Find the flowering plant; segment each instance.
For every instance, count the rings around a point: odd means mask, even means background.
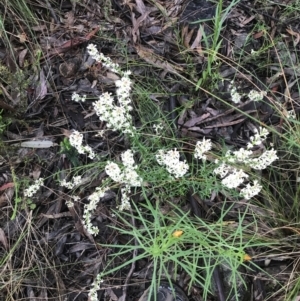
[[[116,93],[119,106],[114,103],[114,99],[111,93],[106,92],[99,97],[98,101],[93,103],[95,111],[101,121],[105,121],[109,128],[133,135],[135,129],[132,124],[130,113],[131,109],[132,110],[130,94],[132,81],[131,83],[129,76],[132,73],[129,71],[122,72],[118,64],[112,62],[110,58],[106,57],[101,53],[99,53],[95,45],[91,44],[88,47],[88,51],[91,56],[97,61],[102,63],[105,67],[118,74],[122,76],[121,79],[117,80],[115,84],[117,88]]]

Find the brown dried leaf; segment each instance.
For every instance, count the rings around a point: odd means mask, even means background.
[[[294,46],[295,46],[299,43],[300,39],[300,35],[299,33],[294,31],[290,28],[287,28],[286,31],[291,35],[296,37],[296,39],[294,41]]]
[[[210,113],[205,113],[207,114],[204,114],[198,117],[194,118],[191,119],[187,121],[184,125],[184,127],[192,127],[198,123],[201,122],[210,116]]]
[[[5,95],[11,102],[13,105],[17,105],[17,103],[8,92],[5,87],[1,84],[0,85],[0,89],[1,87],[2,91]]]
[[[200,27],[197,32],[197,35],[195,39],[190,48],[193,49],[201,47],[201,43],[200,45],[202,38],[202,32],[203,32]]]
[[[46,96],[47,92],[47,82],[45,76],[45,75],[42,69],[41,68],[40,75],[40,79],[38,84],[37,85],[35,92],[35,97],[37,100],[41,100]]]
[[[172,65],[164,59],[164,58],[157,55],[151,50],[140,45],[136,45],[135,47],[138,54],[138,55],[148,63],[156,67],[164,70],[173,74],[178,75],[178,71],[184,72],[183,71],[185,70],[181,67],[177,67],[179,66]]]
[[[68,27],[72,27],[74,24],[74,12],[72,11],[68,11],[65,15],[66,19],[65,20],[65,25]]]
[[[94,245],[90,243],[84,242],[81,242],[77,243],[68,250],[69,254],[79,252],[89,249],[94,248]]]
[[[12,187],[7,189],[6,188],[5,192],[0,195],[0,208],[7,205],[7,203],[11,201],[13,197],[14,193],[14,187]]]
[[[14,187],[14,183],[12,182],[8,183],[6,183],[0,187],[0,191],[6,190],[8,188]]]
[[[147,13],[147,9],[144,3],[142,2],[144,1],[139,0],[135,0],[136,4],[136,10],[142,15],[146,13]]]
[[[111,288],[107,288],[106,291],[107,294],[110,298],[110,300],[115,301],[119,300],[118,299],[118,298],[117,296]]]
[[[190,42],[194,32],[194,29],[191,29],[188,33],[188,26],[185,26],[184,28],[184,32],[185,34],[183,36],[184,40],[184,44],[186,48],[189,48]]]
[[[7,252],[8,250],[8,246],[9,248],[7,240],[5,233],[1,227],[0,230],[0,241],[4,247]]]
[[[242,118],[234,121],[221,123],[220,123],[209,126],[207,126],[203,129],[207,129],[219,127],[226,127],[237,124],[244,121],[247,118]],[[247,113],[249,113],[248,111]]]
[[[21,68],[24,66],[24,60],[26,55],[28,51],[28,48],[26,48],[20,52],[19,55],[19,64]]]
[[[40,288],[41,290],[38,296],[38,300],[48,301],[47,289],[45,288]]]
[[[131,29],[132,40],[134,44],[137,42],[139,35],[139,27],[137,23],[137,18],[136,20],[135,15],[132,11],[131,15],[131,19],[133,26],[132,31]]]
[[[26,33],[22,33],[16,36],[19,38],[19,42],[21,43],[25,43],[27,41],[27,37]]]
[[[137,19],[135,19],[135,15],[136,14],[132,13],[132,20],[133,26],[132,30],[133,42],[135,43],[137,42],[137,38],[139,35],[139,29],[140,25],[148,16],[150,12],[150,11],[142,15]]]
[[[61,255],[63,253],[67,240],[67,235],[63,235],[63,236],[59,238],[55,245],[55,249],[54,254],[57,256]]]
[[[35,31],[42,31],[48,28],[47,27],[46,25],[39,25],[31,27],[32,30]]]

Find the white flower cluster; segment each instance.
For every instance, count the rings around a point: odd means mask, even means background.
[[[70,199],[66,200],[66,204],[68,208],[70,208],[74,207],[74,202],[76,202],[80,200],[80,197],[76,195],[72,195],[71,197],[70,195]]]
[[[232,80],[229,86],[231,97],[232,102],[236,103],[236,104],[240,102],[241,100],[242,95],[237,92],[237,88],[234,86],[234,82]],[[266,92],[265,91],[261,91],[259,92],[255,90],[251,90],[248,94],[248,98],[253,101],[261,101],[266,94]]]
[[[259,181],[255,180],[254,179],[252,187],[250,183],[247,184],[245,188],[241,189],[240,194],[243,197],[247,200],[251,199],[252,197],[256,195],[261,191],[262,187],[258,182]]]
[[[84,206],[84,211],[83,215],[84,219],[83,223],[88,232],[93,235],[98,235],[99,231],[98,227],[94,226],[91,221],[92,217],[92,213],[96,208],[99,201],[99,200],[105,196],[105,192],[110,188],[105,188],[97,187],[94,193],[93,193],[88,197],[89,203]]]
[[[110,93],[106,92],[100,96],[98,100],[93,103],[95,111],[97,115],[101,121],[105,121],[107,123],[107,127],[113,130],[118,130],[124,133],[127,133],[132,135],[135,129],[132,125],[130,111],[132,108],[129,106],[123,106],[120,102],[120,106],[115,106],[113,97]]]
[[[222,163],[218,168],[214,169],[214,173],[218,175],[222,178],[223,178],[221,182],[225,186],[232,189],[232,188],[236,188],[243,183],[246,178],[249,176],[240,169],[237,169],[231,166],[224,163]]]
[[[163,124],[161,123],[157,123],[159,124],[155,124],[154,123],[153,128],[155,131],[157,135],[159,135],[163,129]]]
[[[231,166],[224,163],[222,163],[219,167],[214,170],[214,173],[218,175],[222,178],[221,183],[228,188],[232,188],[230,189],[236,188],[244,182],[248,177],[249,176],[240,169],[237,169]],[[259,185],[259,184],[257,180],[254,180],[254,185],[252,186],[248,183],[245,188],[241,189],[240,193],[239,194],[247,200],[248,200],[259,193],[263,186]]]
[[[124,166],[123,171],[121,171],[120,167],[115,163],[109,161],[106,166],[105,170],[107,174],[113,181],[121,183],[127,185],[131,187],[138,187],[142,185],[142,178],[138,175],[136,171],[137,167],[135,164],[133,156],[133,152],[130,150],[126,150],[121,156],[122,162]]]
[[[92,44],[89,44],[87,47],[88,52],[91,57],[97,61],[102,63],[105,67],[116,73],[120,73],[122,72],[118,64],[117,63],[113,63],[111,59],[109,57],[105,57],[103,53],[99,53],[97,48],[96,45]]]
[[[130,187],[128,186],[124,186],[126,187],[121,188],[121,204],[117,207],[120,211],[129,210],[131,209],[130,198],[129,199]]]
[[[266,138],[269,133],[266,129],[260,127],[259,130],[256,130],[255,135],[250,138],[250,142],[247,146],[247,149],[241,148],[237,151],[232,152],[228,151],[225,156],[227,162],[235,164],[241,163],[247,165],[252,168],[257,170],[261,170],[272,164],[278,158],[274,149],[268,150],[263,153],[263,154],[256,158],[252,158],[253,154],[252,148],[256,146],[261,144]],[[248,177],[243,171],[235,168],[223,162],[219,167],[214,170],[214,173],[218,175],[222,178],[222,184],[229,188],[236,188],[244,182]],[[255,179],[252,186],[248,183],[245,188],[241,189],[240,194],[242,196],[246,199],[249,199],[255,195],[258,194],[262,187]]]
[[[79,154],[83,154],[87,153],[89,158],[92,159],[94,159],[96,155],[95,153],[90,146],[87,145],[85,146],[82,145],[83,141],[83,135],[77,131],[73,131],[69,138],[69,141],[72,146],[76,148]]]
[[[239,103],[241,100],[241,95],[237,92],[237,88],[233,85],[233,80],[230,84],[229,89],[230,87],[230,91],[231,97],[232,102],[237,103]]]
[[[249,99],[253,101],[262,101],[264,96],[266,95],[266,92],[265,91],[261,91],[259,92],[255,90],[251,90],[248,95]]]
[[[255,129],[255,135],[250,137],[250,143],[248,143],[247,148],[249,149],[254,147],[255,146],[262,144],[262,142],[266,139],[269,134],[268,130],[264,128],[260,127],[259,126],[259,130]]]
[[[34,184],[30,186],[26,189],[24,191],[24,196],[28,197],[32,197],[44,183],[44,179],[42,178],[38,178],[40,179],[35,180]]]
[[[270,165],[276,160],[278,159],[278,157],[275,150],[273,148],[270,150],[268,150],[263,153],[260,157],[256,158],[249,159],[247,164],[252,168],[257,170],[261,170],[264,169]]]
[[[238,163],[245,163],[249,162],[250,157],[253,153],[253,151],[248,149],[241,148],[237,151],[235,151],[232,153],[231,151],[227,151],[226,155],[225,156],[228,162],[233,163],[237,162]]]
[[[92,285],[92,287],[89,292],[88,297],[89,297],[89,301],[97,301],[99,300],[97,294],[97,290],[101,289],[100,288],[101,283],[105,282],[102,279],[101,274],[98,274]]]
[[[121,183],[126,185],[121,190],[121,205],[118,207],[120,211],[124,210],[128,210],[131,208],[128,196],[130,192],[130,187],[141,187],[143,179],[140,177],[136,171],[137,167],[134,160],[133,153],[130,149],[121,154],[121,158],[123,165],[123,172],[121,169],[116,163],[112,162],[108,162],[105,168],[107,174],[113,181]]]
[[[197,159],[207,160],[206,159],[206,155],[204,154],[210,150],[211,150],[212,146],[211,139],[207,140],[206,141],[205,136],[202,141],[197,141],[194,153],[194,157]]]
[[[84,102],[86,101],[86,97],[88,96],[84,95],[81,96],[75,92],[72,94],[72,100],[76,102]]]
[[[65,187],[69,189],[73,189],[76,186],[80,185],[82,181],[82,180],[81,176],[74,176],[70,182],[67,182],[64,178],[61,182],[60,180],[60,186],[61,186]]]
[[[175,149],[167,151],[161,150],[160,149],[156,155],[156,159],[158,163],[166,168],[168,172],[176,178],[179,178],[184,176],[187,172],[189,168],[189,167],[185,160],[184,161],[180,161],[180,155],[176,148]]]
[[[286,112],[288,113],[286,114],[287,116],[286,117],[290,119],[296,119],[296,114],[294,110],[293,109]]]
[[[128,133],[132,135],[135,129],[132,125],[132,119],[130,113],[132,109],[130,96],[131,86],[132,83],[129,77],[131,73],[130,71],[122,72],[118,64],[112,62],[110,58],[106,57],[101,53],[99,53],[95,45],[89,44],[87,48],[90,55],[96,60],[102,63],[106,67],[112,71],[121,75],[121,79],[116,81],[115,84],[117,88],[116,93],[119,105],[120,106],[115,105],[113,96],[107,92],[101,95],[98,101],[94,102],[94,108],[96,113],[101,121],[105,121],[107,124],[107,126],[113,130],[118,130],[124,133]]]

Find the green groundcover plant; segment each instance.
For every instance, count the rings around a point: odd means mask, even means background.
[[[218,264],[227,264],[231,270],[232,293],[237,295],[237,286],[238,280],[246,285],[238,272],[239,268],[245,265],[250,258],[245,250],[252,247],[268,245],[259,238],[253,231],[256,226],[254,222],[244,226],[243,222],[248,212],[244,212],[237,223],[226,222],[222,221],[230,209],[224,210],[219,219],[213,223],[207,223],[199,218],[191,218],[188,213],[182,212],[178,206],[170,204],[172,214],[166,216],[161,212],[158,202],[154,205],[148,200],[143,204],[134,205],[134,216],[140,227],[135,227],[130,221],[131,213],[117,211],[116,214],[119,220],[123,223],[124,227],[112,227],[121,234],[130,238],[128,245],[101,245],[111,248],[115,251],[112,257],[133,253],[137,249],[137,256],[110,270],[108,262],[106,270],[99,274],[89,295],[95,294],[100,278],[103,283],[105,277],[139,259],[151,259],[153,271],[151,282],[151,292],[156,291],[157,285],[163,276],[169,280],[172,287],[171,279],[175,279],[178,271],[184,272],[190,276],[189,288],[194,284],[203,287],[203,298],[207,298],[208,294],[212,292],[212,273]],[[170,273],[171,266],[175,274]]]
[[[218,221],[214,223],[208,223],[196,218],[192,218],[177,205],[174,209],[174,216],[165,216],[160,213],[157,203],[149,200],[148,194],[156,195],[158,200],[162,197],[159,193],[164,190],[165,195],[184,195],[192,188],[204,197],[210,196],[212,192],[228,193],[237,200],[248,200],[258,195],[263,188],[259,178],[254,171],[264,170],[278,158],[276,150],[262,147],[269,133],[263,126],[257,128],[246,147],[233,151],[215,152],[213,143],[208,139],[199,140],[192,146],[193,151],[186,154],[177,138],[166,138],[162,133],[164,127],[161,122],[152,122],[152,135],[145,131],[147,127],[135,128],[132,119],[133,106],[131,96],[132,84],[130,71],[122,71],[119,65],[98,51],[95,45],[91,44],[88,47],[89,54],[98,62],[120,77],[115,83],[116,87],[116,94],[105,92],[93,104],[95,112],[101,121],[105,122],[109,129],[124,134],[128,139],[130,148],[121,153],[120,160],[104,160],[88,145],[84,141],[82,133],[74,130],[69,137],[69,144],[80,154],[84,154],[96,163],[101,162],[107,176],[103,181],[88,197],[88,203],[84,205],[83,224],[88,232],[93,235],[99,234],[99,229],[93,223],[94,212],[99,202],[109,190],[119,188],[121,197],[116,214],[126,227],[115,227],[120,234],[132,237],[127,245],[117,245],[109,246],[116,250],[115,256],[129,253],[138,248],[139,252],[135,257],[115,268],[109,270],[109,263],[106,270],[96,277],[94,285],[90,292],[90,300],[97,300],[96,294],[100,284],[106,276],[138,259],[151,258],[154,269],[151,290],[155,291],[156,285],[164,273],[168,277],[168,265],[173,264],[176,270],[181,269],[191,276],[189,287],[193,284],[203,287],[205,299],[212,289],[211,284],[212,274],[216,266],[224,262],[230,266],[234,283],[234,277],[239,277],[238,269],[248,257],[245,249],[263,244],[256,234],[254,217],[252,223],[244,225],[245,213],[241,215],[235,228],[228,227],[224,220],[228,209],[224,209]],[[71,190],[83,184],[82,175],[76,174],[69,180],[60,180],[60,185]],[[32,197],[43,183],[41,178],[23,192],[25,197]],[[141,192],[145,201],[137,204],[131,201],[131,194]],[[127,220],[132,213],[143,228],[136,228]],[[263,95],[252,90],[248,97],[255,101],[261,101]],[[238,102],[240,98],[232,83],[231,95],[233,102]],[[74,93],[72,99],[77,102],[84,102],[87,96]],[[67,205],[72,206],[81,198],[73,194]],[[233,285],[233,291],[237,291],[237,287]],[[187,162],[187,154],[191,159]],[[174,233],[183,233],[175,236]],[[145,134],[149,139],[145,140]],[[226,225],[227,231],[223,231]]]

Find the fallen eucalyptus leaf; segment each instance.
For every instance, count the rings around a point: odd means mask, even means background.
[[[33,140],[31,141],[26,141],[21,143],[20,145],[21,147],[34,148],[47,148],[52,147],[57,145],[59,145],[50,140],[40,140],[42,141]]]

